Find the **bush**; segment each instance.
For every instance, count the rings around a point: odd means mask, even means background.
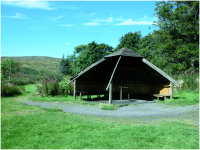
[[[199,91],[199,73],[193,73],[195,74],[189,73],[182,73],[184,74],[180,74],[172,75],[172,79],[173,78],[179,82],[179,86],[181,87],[178,87],[174,86],[175,93],[176,92],[183,90],[190,90],[194,91],[198,93]]]
[[[49,78],[46,80],[44,79],[41,85],[36,85],[37,89],[37,90],[41,95],[42,96],[52,96],[59,95],[59,86],[58,82],[54,79]]]
[[[23,85],[33,84],[37,83],[33,80],[13,80],[9,81],[9,83],[20,86]]]
[[[16,95],[20,95],[22,92],[23,91],[25,90],[23,86],[21,87],[16,86],[18,85],[14,85],[10,83],[1,82],[1,96],[4,97],[12,96]]]
[[[59,83],[54,79],[49,78],[46,80],[42,80],[44,81],[40,84],[42,85],[36,85],[37,89],[37,90],[41,96],[51,96],[60,95],[65,96],[74,94],[73,93],[73,89],[74,89],[72,84],[67,85],[67,84],[69,81],[69,80],[65,78],[65,79],[61,80],[63,81]]]
[[[67,96],[68,95],[72,95],[73,93],[74,88],[72,84],[67,85],[67,84],[69,81],[69,79],[64,78],[62,81],[61,83],[60,81],[59,88],[60,95]]]
[[[54,79],[58,82],[62,81],[63,77],[63,74],[57,70],[43,69],[41,69],[38,74],[38,78],[40,81],[47,80],[49,77],[49,79],[52,78]]]

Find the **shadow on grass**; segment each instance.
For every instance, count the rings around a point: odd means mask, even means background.
[[[173,97],[173,99],[186,99],[186,97]]]

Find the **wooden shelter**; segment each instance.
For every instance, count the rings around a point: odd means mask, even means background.
[[[179,86],[178,82],[172,78],[160,69],[132,50],[127,48],[123,48],[119,50],[106,56],[98,61],[89,66],[73,77],[71,78],[69,84],[74,81],[74,98],[76,98],[76,92],[80,93],[80,97],[82,93],[89,95],[94,95],[92,94],[98,95],[102,94],[109,93],[109,104],[113,103],[112,102],[112,93],[124,93],[128,93],[128,99],[131,94],[141,94],[160,97],[165,96],[163,97],[169,96],[173,97],[173,84]]]

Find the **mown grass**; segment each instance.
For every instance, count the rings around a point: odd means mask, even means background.
[[[173,121],[169,122],[165,121],[161,121],[160,123],[148,124],[135,124],[134,121],[128,123],[120,117],[121,122],[116,119],[75,114],[65,113],[57,109],[48,109],[35,106],[30,106],[20,103],[21,100],[25,100],[27,97],[32,95],[35,89],[33,85],[29,85],[25,87],[26,91],[23,95],[10,98],[2,98],[1,103],[1,148],[4,149],[199,149],[199,131],[192,125],[183,122]]]
[[[54,110],[48,109],[48,110],[41,112],[13,117],[2,120],[1,144],[2,144],[1,148],[12,149],[84,149],[141,149],[146,148],[157,149],[155,148],[163,149],[168,148],[172,149],[176,148],[181,149],[197,149],[199,145],[198,131],[196,131],[186,124],[177,122],[165,123],[158,125],[125,125],[121,123],[104,122],[102,118],[92,118],[85,116],[60,112],[58,110]]]
[[[180,92],[174,94],[173,99],[167,99],[164,101],[159,101],[160,103],[164,103],[170,105],[181,105],[179,106],[191,105],[198,104],[199,102],[199,93],[194,92],[190,90],[183,90],[179,91]]]

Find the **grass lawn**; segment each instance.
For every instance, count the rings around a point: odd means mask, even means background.
[[[65,113],[57,109],[48,109],[35,106],[29,106],[18,101],[22,100],[26,100],[28,96],[32,96],[34,91],[34,85],[26,85],[26,91],[23,95],[14,97],[1,98],[1,148],[4,149],[199,149],[199,131],[192,125],[183,122],[173,121],[163,121],[159,123],[151,124],[140,124],[130,123],[124,120],[120,122],[112,118],[90,116],[84,115]]]
[[[184,91],[179,91],[179,92],[174,94],[173,97],[173,99],[167,99],[164,101],[159,101],[159,102],[168,104],[169,105],[178,105],[182,106],[189,105],[198,104],[199,102],[199,93],[194,92],[189,90],[182,90]]]

